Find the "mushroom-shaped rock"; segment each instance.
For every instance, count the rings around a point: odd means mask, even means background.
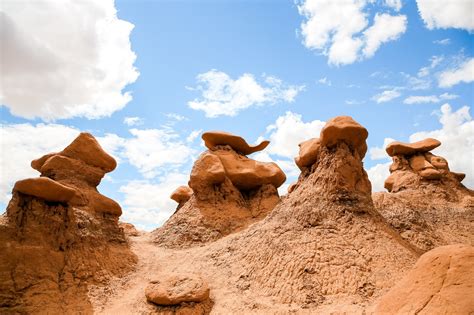
[[[177,305],[186,302],[203,302],[209,298],[209,288],[206,282],[201,277],[196,275],[174,274],[170,275],[162,275],[156,280],[151,281],[145,290],[145,294],[148,301],[158,305]]]
[[[328,121],[321,131],[320,140],[322,146],[330,147],[336,145],[338,142],[343,141],[358,152],[360,158],[363,159],[367,150],[367,145],[365,141],[368,136],[368,131],[361,125],[354,120],[349,116],[337,116]]]
[[[469,245],[450,245],[435,248],[421,256],[411,271],[401,281],[382,297],[376,308],[376,314],[472,314],[474,310],[474,247]]]
[[[57,182],[49,178],[45,177],[41,177],[37,178],[32,178],[21,180],[16,182],[13,190],[28,195],[34,196],[41,199],[48,201],[57,202],[68,202],[74,197],[76,193],[75,189],[68,187]]]
[[[116,168],[117,164],[114,158],[105,152],[95,138],[91,134],[87,133],[81,133],[73,142],[62,151],[58,154],[65,156],[75,159],[79,159],[90,165],[98,167],[102,169],[108,173]]]
[[[210,131],[202,134],[202,138],[205,142],[205,146],[211,150],[215,149],[215,146],[222,145],[228,145],[238,152],[246,155],[256,152],[261,151],[267,147],[270,141],[263,141],[259,144],[254,146],[249,145],[242,137],[225,132],[221,131]]]
[[[391,143],[386,147],[386,151],[389,156],[400,155],[410,155],[418,153],[428,152],[441,145],[441,142],[435,139],[431,138],[426,139],[412,143],[405,143],[396,141]]]
[[[295,162],[297,166],[301,169],[305,167],[309,167],[316,162],[319,151],[321,144],[319,138],[313,138],[299,144],[299,156],[295,158]]]
[[[270,162],[260,162],[241,156],[229,151],[216,151],[216,154],[220,159],[223,165],[227,176],[236,187],[243,190],[250,190],[266,184],[270,184],[277,188],[281,186],[286,181],[286,176],[276,163]]]
[[[190,187],[186,186],[180,186],[171,194],[170,198],[180,204],[185,202],[189,200],[193,193],[192,189]]]
[[[97,192],[93,192],[95,193],[90,193],[88,194],[89,204],[90,208],[99,213],[105,213],[110,214],[115,216],[119,216],[122,214],[122,210],[119,204],[115,201]]]
[[[225,169],[220,160],[216,155],[209,152],[204,152],[196,161],[192,169],[189,182],[189,186],[193,189],[198,189],[198,187],[220,184],[224,182],[226,175]]]
[[[45,162],[51,157],[57,155],[57,153],[50,153],[45,155],[40,158],[36,159],[31,162],[31,167],[36,170],[39,171],[41,171],[41,169]]]

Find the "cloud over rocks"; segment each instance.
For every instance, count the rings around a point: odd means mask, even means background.
[[[280,102],[293,102],[298,93],[304,89],[304,86],[288,85],[278,78],[271,76],[263,75],[262,82],[258,82],[254,75],[249,73],[245,73],[236,79],[232,79],[229,75],[223,72],[214,69],[207,72],[199,74],[196,78],[198,83],[197,87],[188,89],[200,91],[202,93],[201,97],[188,102],[188,106],[195,110],[200,110],[205,112],[206,117],[213,118],[224,115],[227,116],[235,116],[241,111],[253,106],[271,105]]]
[[[417,0],[418,9],[421,17],[423,20],[427,28],[431,30],[439,28],[443,29],[450,28],[464,29],[471,32],[474,31],[474,20],[472,16],[474,9],[474,2],[470,0],[451,0],[447,1],[431,0]]]
[[[44,120],[50,121],[63,118],[84,117],[91,119],[109,116],[114,112],[123,108],[133,98],[129,92],[121,92],[125,87],[137,79],[138,73],[133,64],[136,58],[132,50],[129,37],[134,25],[118,18],[113,0],[98,1],[86,0],[79,1],[67,0],[62,1],[47,0],[25,1],[3,1],[0,16],[0,36],[2,44],[2,57],[0,61],[2,72],[2,83],[0,87],[0,104],[6,106],[14,115],[30,119],[38,117]]]
[[[375,14],[373,24],[369,26],[368,11],[366,7],[370,1],[358,0],[339,1],[327,0],[304,0],[299,3],[298,7],[299,13],[306,18],[301,25],[301,30],[304,45],[309,49],[320,52],[328,57],[328,64],[343,65],[350,64],[363,59],[372,57],[382,44],[397,39],[406,31],[407,19],[405,15],[391,15],[387,13]],[[401,7],[401,1],[385,1],[385,6],[397,12]]]

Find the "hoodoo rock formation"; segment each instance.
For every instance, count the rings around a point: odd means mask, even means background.
[[[206,132],[201,136],[209,150],[201,154],[194,164],[190,175],[189,186],[192,192],[186,187],[180,187],[172,194],[171,198],[179,203],[177,211],[173,215],[163,226],[153,232],[153,240],[163,246],[172,247],[185,247],[209,242],[242,229],[266,216],[280,200],[277,189],[286,180],[286,176],[276,164],[256,161],[249,158],[245,155],[262,150],[270,143],[265,141],[256,146],[250,146],[243,138],[224,132]]]
[[[393,142],[387,146],[386,151],[393,160],[390,170],[391,174],[385,182],[385,187],[389,192],[375,193],[373,197],[376,208],[404,238],[420,248],[426,251],[438,246],[457,243],[474,244],[474,191],[466,188],[461,182],[465,174],[452,172],[449,167],[447,160],[429,152],[442,144],[436,139],[429,138],[424,140],[410,144],[399,142]]]
[[[116,166],[115,160],[103,150],[93,136],[87,133],[81,133],[70,145],[60,152],[46,155],[32,162],[32,167],[41,172],[41,177],[22,180],[15,184],[12,198],[0,222],[0,313],[43,313],[47,314],[70,313],[90,314],[92,310],[87,294],[89,284],[99,285],[105,283],[110,277],[122,275],[129,271],[136,261],[135,255],[130,251],[123,232],[118,223],[121,207],[113,200],[100,194],[96,188],[106,173],[112,171]]]

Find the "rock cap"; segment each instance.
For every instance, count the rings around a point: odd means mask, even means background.
[[[45,177],[39,177],[37,178],[31,178],[18,181],[15,184],[13,190],[28,195],[34,196],[41,199],[48,201],[55,202],[67,202],[71,200],[76,194],[76,190],[61,184],[49,178]]]
[[[246,140],[239,136],[229,133],[221,131],[209,131],[202,134],[202,138],[204,141],[206,147],[212,150],[215,146],[220,145],[228,145],[232,147],[236,151],[245,155],[261,151],[267,147],[270,142],[266,140],[257,145],[252,146],[247,143]]]
[[[320,140],[322,146],[330,147],[341,141],[345,142],[358,152],[361,159],[365,156],[367,149],[366,140],[368,136],[368,130],[358,123],[350,116],[337,116],[327,121],[326,125],[321,129]]]
[[[410,143],[405,143],[397,141],[391,143],[386,147],[386,151],[388,155],[392,157],[396,155],[411,155],[417,153],[421,153],[428,152],[432,150],[441,145],[441,142],[433,138],[427,138],[418,142]]]
[[[188,186],[186,186],[182,185],[184,186],[180,186],[171,194],[170,198],[180,204],[185,202],[189,200],[193,193],[192,189]]]

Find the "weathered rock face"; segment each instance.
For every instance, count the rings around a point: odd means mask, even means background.
[[[185,247],[213,241],[224,236],[242,229],[266,216],[280,200],[277,189],[286,179],[285,173],[274,163],[266,163],[253,160],[245,156],[241,152],[255,152],[265,147],[269,143],[265,142],[255,147],[251,147],[240,137],[222,132],[203,133],[203,138],[210,150],[202,153],[195,163],[190,175],[189,186],[193,192],[188,201],[180,202],[177,211],[162,227],[153,232],[154,241],[164,246],[171,247]]]
[[[437,140],[429,138],[412,144],[394,142],[387,146],[387,153],[392,156],[393,162],[390,168],[391,175],[386,179],[385,186],[389,192],[374,193],[373,197],[376,208],[401,235],[405,239],[425,251],[429,250],[437,246],[459,243],[474,244],[474,236],[472,232],[474,228],[474,192],[463,185],[460,181],[464,178],[464,174],[450,172],[447,160],[428,151],[442,144]]]
[[[32,162],[32,167],[41,172],[41,177],[22,180],[15,184],[12,198],[0,222],[0,303],[0,313],[91,313],[92,309],[87,297],[87,284],[104,284],[112,276],[122,275],[131,269],[137,259],[130,251],[122,230],[117,223],[121,212],[120,206],[114,201],[100,194],[96,188],[104,174],[114,169],[116,164],[114,159],[103,151],[95,139],[89,134],[82,133],[63,152],[50,154]]]
[[[311,314],[337,312],[340,304],[354,306],[348,313],[359,313],[399,280],[407,269],[413,265],[418,256],[418,250],[406,242],[390,227],[373,207],[370,183],[363,168],[362,159],[367,133],[362,126],[347,118],[332,120],[332,125],[337,132],[326,134],[332,127],[322,133],[313,164],[304,166],[298,181],[290,193],[262,220],[253,224],[246,229],[201,248],[180,251],[181,259],[194,262],[183,266],[176,262],[165,268],[177,272],[201,272],[216,296],[214,312],[249,313],[256,307],[262,313],[297,313],[307,311]],[[188,205],[218,192],[210,189],[202,198],[199,191],[194,191],[194,196],[178,212],[189,210]],[[226,178],[227,185],[222,187],[230,188],[230,179]]]
[[[439,247],[428,252],[421,256],[411,271],[378,302],[375,313],[380,314],[472,314],[474,310],[474,261],[474,247],[467,245],[452,245]]]

